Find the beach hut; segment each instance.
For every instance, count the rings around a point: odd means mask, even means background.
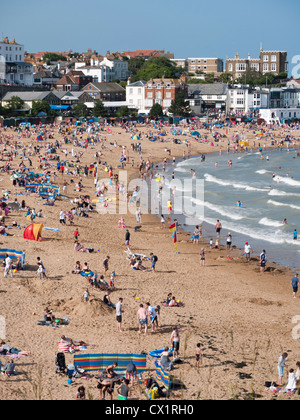
[[[43,227],[43,224],[39,223],[33,223],[26,228],[23,235],[24,239],[36,241],[40,241]]]

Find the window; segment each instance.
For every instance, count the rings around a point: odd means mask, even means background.
[[[228,67],[228,71],[231,72],[233,70],[233,66],[232,63],[229,63]]]
[[[198,61],[199,65],[201,63],[201,59],[199,59]]]
[[[244,105],[244,98],[237,98],[237,102],[235,102],[239,105]]]
[[[263,66],[263,71],[266,72],[269,70],[269,67],[267,63],[264,63]]]
[[[271,57],[271,61],[274,62],[276,62],[276,55],[272,55]]]
[[[244,63],[240,63],[236,64],[236,70],[239,71],[246,71],[247,67],[248,66]]]
[[[276,63],[271,63],[271,71],[276,72],[277,68]]]
[[[263,61],[266,62],[270,61],[269,60],[269,56],[268,55],[264,55],[263,57]]]
[[[152,92],[148,92],[147,94],[147,98],[153,98],[153,96]]]
[[[256,71],[259,71],[259,64],[257,63],[251,63],[251,68]]]
[[[171,92],[166,92],[165,97],[167,98],[171,98]]]

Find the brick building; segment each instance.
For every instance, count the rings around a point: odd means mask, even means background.
[[[238,52],[235,56],[235,58],[226,58],[226,72],[232,75],[233,80],[241,78],[245,73],[249,69],[255,70],[262,75],[269,73],[276,75],[283,72],[288,72],[287,52],[283,51],[264,51],[261,47],[259,58],[252,58],[249,53],[247,58],[240,58]]]
[[[168,79],[162,78],[160,79],[152,79],[147,82],[144,87],[145,91],[145,108],[146,112],[149,112],[153,105],[157,103],[161,105],[164,112],[170,107],[172,102],[175,98],[177,93],[181,90],[185,92],[186,88],[185,83],[183,79]]]

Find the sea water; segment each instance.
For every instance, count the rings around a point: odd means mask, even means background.
[[[216,238],[215,225],[216,221],[220,220],[222,227],[220,244],[226,245],[226,236],[230,232],[233,238],[233,245],[243,250],[246,240],[251,246],[255,255],[259,255],[264,248],[267,252],[268,260],[293,269],[300,269],[300,234],[298,240],[293,240],[293,231],[300,228],[300,159],[298,149],[285,149],[279,150],[235,153],[231,152],[207,154],[204,161],[202,157],[194,157],[176,162],[164,169],[157,167],[156,176],[163,180],[162,184],[163,190],[169,189],[170,196],[174,203],[180,202],[184,194],[184,207],[180,206],[179,212],[174,204],[174,215],[180,222],[181,227],[192,234],[196,224],[202,224],[203,230],[203,236],[207,239]],[[167,216],[167,205],[165,199],[161,204],[161,212]],[[203,192],[199,192],[201,186],[200,179],[203,184]],[[190,217],[194,210],[195,217]],[[285,218],[287,223],[283,223]]]

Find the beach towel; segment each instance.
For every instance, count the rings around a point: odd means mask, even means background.
[[[133,362],[135,365],[139,374],[146,370],[146,360],[147,354],[88,354],[84,355],[74,355],[74,365],[86,371],[105,370],[109,366],[117,361],[118,365],[113,371],[120,372],[125,372],[127,367],[130,362]]]

